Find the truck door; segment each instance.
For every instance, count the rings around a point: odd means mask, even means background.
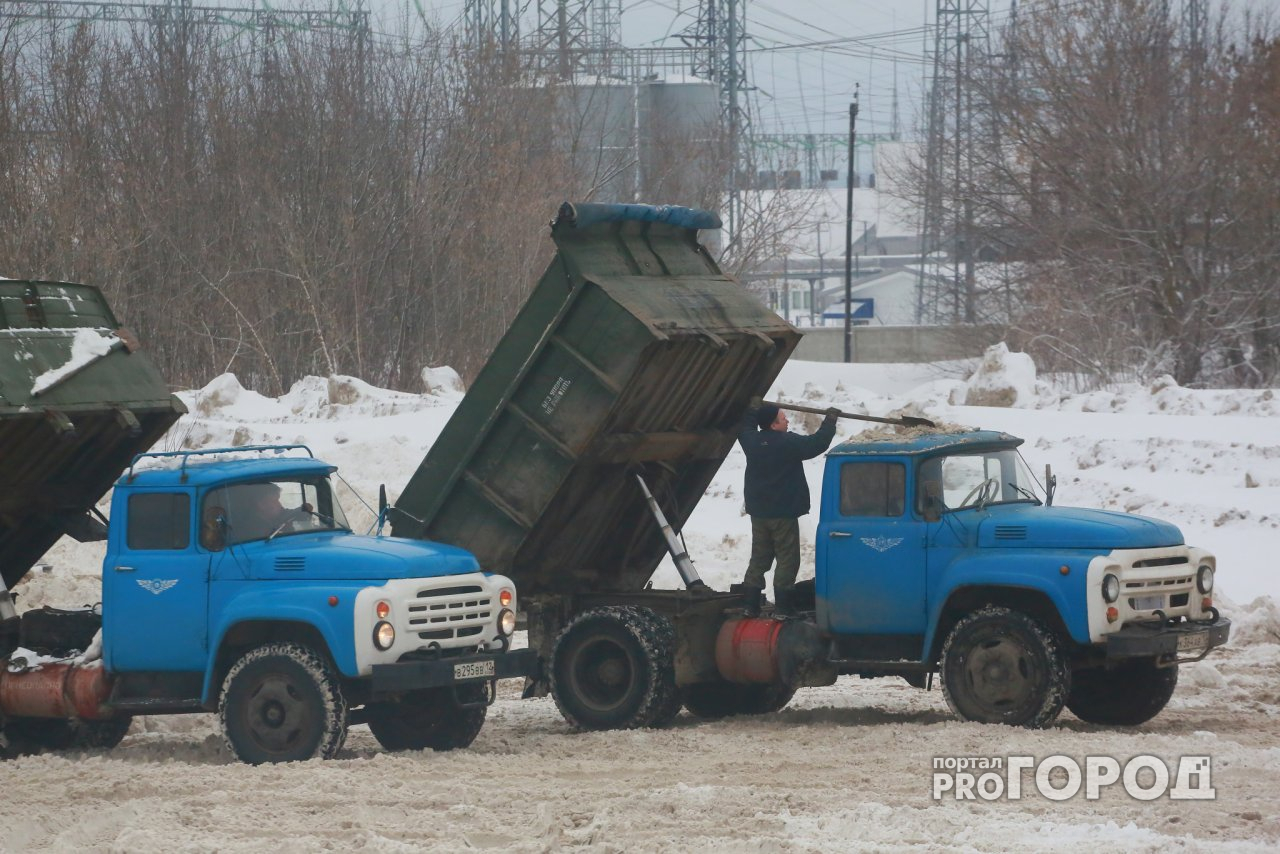
[[[925,625],[925,569],[923,549],[923,525],[907,508],[906,463],[838,458],[828,469],[817,548],[819,619],[832,634],[883,636],[884,657],[918,656]],[[839,478],[832,487],[832,476]]]
[[[104,657],[109,668],[118,672],[159,671],[204,671],[207,657],[208,555],[198,550],[193,536],[194,516],[191,494],[180,491],[141,490],[128,495],[123,529],[116,529],[114,518],[103,576]]]

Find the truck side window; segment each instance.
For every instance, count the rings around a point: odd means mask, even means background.
[[[861,517],[900,517],[905,510],[905,466],[900,463],[870,462],[845,463],[841,468],[840,479],[840,512],[842,516]]]
[[[185,493],[139,493],[129,497],[128,510],[127,547],[132,550],[184,550],[190,545],[190,496]]]

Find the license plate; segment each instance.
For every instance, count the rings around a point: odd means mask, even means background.
[[[1199,632],[1192,634],[1184,634],[1179,636],[1177,643],[1177,651],[1182,652],[1199,650],[1205,648],[1208,643],[1208,632]]]
[[[1133,609],[1139,611],[1147,611],[1161,609],[1164,605],[1164,598],[1161,594],[1160,595],[1146,596],[1133,598]]]
[[[455,680],[493,677],[495,673],[495,663],[493,659],[483,661],[460,663],[454,665],[454,676]]]

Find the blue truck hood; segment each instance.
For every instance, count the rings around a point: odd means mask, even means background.
[[[347,533],[331,533],[297,534],[233,548],[235,552],[242,549],[251,565],[251,577],[262,579],[298,578],[345,580],[377,580],[455,575],[479,570],[478,562],[472,554],[462,549],[448,545],[401,538],[364,536]]]
[[[978,547],[1124,549],[1168,547],[1185,544],[1181,532],[1176,526],[1153,518],[1130,514],[1081,508],[1033,506],[1029,505],[993,506],[988,517],[981,523],[978,536]]]

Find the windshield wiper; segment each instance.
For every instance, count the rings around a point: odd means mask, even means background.
[[[1031,491],[1013,482],[1008,482],[1008,485],[1032,501],[1037,505],[1041,505],[1043,502]]]

